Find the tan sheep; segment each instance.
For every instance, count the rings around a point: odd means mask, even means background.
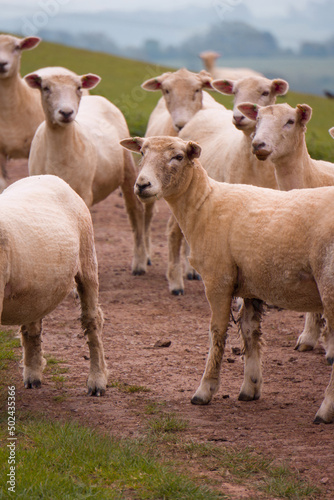
[[[214,51],[202,51],[199,55],[203,63],[205,68],[211,75],[215,79],[228,79],[237,80],[244,77],[253,76],[262,76],[264,75],[252,69],[248,68],[216,67],[216,60],[221,57],[219,53]]]
[[[6,160],[12,158],[28,158],[32,139],[39,124],[44,120],[44,116],[39,92],[28,87],[20,74],[20,64],[22,51],[33,49],[40,43],[40,38],[36,37],[28,37],[21,39],[13,36],[1,34],[0,37],[0,128],[1,132],[0,137],[0,192],[4,189],[7,184],[6,179]]]
[[[117,188],[121,187],[134,236],[134,255],[132,265],[132,274],[141,275],[146,271],[147,261],[144,230],[144,208],[134,194],[133,187],[137,175],[132,155],[119,146],[120,139],[129,135],[127,124],[120,110],[102,96],[81,96],[82,89],[89,89],[95,87],[101,79],[97,75],[89,74],[79,76],[64,68],[52,67],[42,69],[24,77],[30,87],[40,89],[45,119],[38,129],[32,143],[28,166],[30,175],[49,174],[57,175],[66,181],[84,200],[89,208],[104,199]]]
[[[238,107],[248,119],[256,121],[256,129],[253,136],[252,145],[254,155],[260,160],[270,159],[274,166],[279,189],[284,190],[330,186],[334,186],[334,164],[330,162],[312,159],[308,153],[305,136],[306,126],[312,115],[312,108],[306,104],[298,105],[295,109],[286,103],[263,107],[249,103],[242,103]],[[312,350],[316,345],[320,337],[322,322],[321,315],[308,313],[305,320],[305,328],[297,340],[296,349],[303,351]]]
[[[297,190],[286,192],[245,185],[235,185],[218,182],[210,178],[198,160],[201,150],[198,144],[173,137],[130,138],[120,142],[125,148],[142,153],[142,168],[135,185],[135,191],[142,201],[149,202],[152,197],[165,199],[177,220],[191,249],[190,261],[203,278],[206,294],[212,313],[210,328],[210,348],[204,373],[199,387],[192,399],[193,404],[208,404],[218,389],[222,361],[230,315],[232,297],[236,295],[244,298],[244,303],[240,316],[240,327],[244,342],[245,373],[239,399],[245,401],[257,399],[261,396],[262,379],[261,360],[261,324],[262,300],[285,309],[323,313],[327,322],[326,332],[328,340],[327,360],[334,366],[334,261],[333,257],[334,239],[334,187]],[[315,417],[315,423],[334,421],[334,374],[333,372],[322,403]]]
[[[107,379],[107,370],[104,358],[102,339],[103,315],[98,303],[98,274],[92,223],[90,213],[82,199],[62,180],[56,176],[44,175],[24,178],[8,187],[0,196],[1,231],[2,239],[0,264],[1,292],[1,324],[6,325],[21,325],[21,336],[23,351],[23,380],[26,388],[37,388],[41,386],[42,372],[46,362],[42,355],[42,320],[48,314],[65,298],[72,289],[75,281],[80,299],[82,313],[81,320],[87,339],[90,352],[90,370],[88,380],[88,394],[103,395],[106,389]]]

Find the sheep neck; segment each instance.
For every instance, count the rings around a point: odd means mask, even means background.
[[[276,159],[272,160],[275,167],[276,178],[278,183],[279,189],[286,191],[293,189],[298,189],[308,187],[313,187],[313,164],[314,160],[312,160],[308,152],[305,137],[305,133],[301,131],[300,136],[296,141],[293,148],[289,148],[289,151],[285,154]]]
[[[191,235],[197,226],[200,219],[197,215],[198,211],[202,211],[203,207],[208,200],[212,191],[208,175],[201,165],[195,161],[194,166],[189,172],[190,179],[187,179],[186,188],[182,188],[175,194],[165,198],[179,224],[182,231],[187,241],[190,243]],[[193,214],[190,218],[189,214]]]
[[[22,79],[17,73],[11,77],[4,79],[0,79],[0,106],[3,111],[8,110],[13,111],[20,108],[21,104],[24,100],[28,93],[28,88]]]
[[[87,153],[87,142],[81,132],[78,124],[74,121],[64,126],[60,126],[46,121],[46,133],[45,135],[48,155],[52,160],[58,162],[58,169],[63,163],[68,171],[71,165],[76,165],[79,157],[85,157]]]

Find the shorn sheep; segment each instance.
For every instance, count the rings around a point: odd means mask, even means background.
[[[23,350],[23,380],[26,388],[37,388],[41,386],[42,372],[46,362],[42,354],[42,319],[56,308],[72,289],[75,281],[80,299],[82,312],[81,319],[83,329],[87,337],[90,354],[90,370],[87,384],[89,394],[103,395],[106,389],[107,374],[102,341],[103,315],[98,302],[98,272],[91,215],[83,200],[62,180],[56,176],[47,175],[23,178],[10,186],[0,195],[0,219],[2,240],[0,264],[1,296],[1,324],[6,325],[21,325],[20,331]]]
[[[262,74],[250,68],[216,67],[216,60],[220,57],[220,54],[214,51],[204,51],[199,54],[199,56],[203,63],[205,68],[211,75],[215,79],[229,79],[236,80],[244,77],[253,76],[263,76]]]
[[[193,404],[208,404],[218,389],[222,361],[230,315],[232,297],[237,295],[245,299],[240,315],[240,328],[244,343],[245,372],[239,399],[245,401],[258,399],[261,394],[262,379],[261,358],[261,316],[263,300],[285,309],[301,311],[323,312],[327,322],[326,334],[328,342],[327,359],[330,364],[334,363],[334,217],[334,187],[290,191],[286,192],[246,185],[236,185],[218,182],[210,178],[198,160],[201,150],[198,144],[171,137],[155,137],[151,138],[130,138],[120,142],[125,148],[142,153],[142,168],[135,185],[135,191],[142,201],[149,201],[152,197],[165,199],[177,220],[190,247],[190,262],[203,278],[206,294],[212,313],[210,328],[210,347],[205,370],[199,387],[192,399]],[[322,403],[315,417],[315,423],[331,423],[334,418],[334,375],[333,372]]]
[[[0,37],[0,132],[0,165],[1,169],[0,186],[0,191],[4,189],[7,184],[6,179],[6,160],[12,158],[28,158],[30,149],[31,142],[38,126],[44,120],[44,116],[39,93],[35,90],[28,87],[20,74],[20,65],[22,52],[37,47],[41,40],[40,38],[31,36],[21,39],[13,36],[1,34]]]
[[[251,103],[243,103],[238,106],[240,111],[244,113],[247,118],[256,121],[256,127],[252,141],[253,154],[260,160],[270,159],[274,166],[279,189],[284,190],[330,186],[334,186],[334,164],[327,161],[312,159],[308,153],[305,136],[306,126],[312,115],[312,108],[306,104],[301,104],[294,108],[285,103],[273,105],[265,108]],[[312,350],[318,342],[321,332],[322,319],[320,314],[307,313],[304,330],[297,340],[296,349],[301,351]]]
[[[126,207],[134,235],[134,255],[132,265],[132,274],[141,275],[146,271],[147,263],[144,228],[144,208],[133,192],[133,187],[137,173],[131,153],[120,147],[119,141],[130,134],[124,117],[119,109],[103,97],[90,95],[81,97],[82,89],[90,89],[96,86],[101,79],[97,75],[89,74],[79,76],[65,68],[49,67],[25,76],[25,80],[29,86],[40,90],[46,120],[39,126],[32,143],[28,166],[30,175],[49,174],[57,175],[66,181],[84,200],[89,208],[104,199],[117,188],[121,187],[124,197]]]

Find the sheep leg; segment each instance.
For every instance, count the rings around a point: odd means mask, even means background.
[[[258,400],[261,394],[262,379],[261,360],[261,319],[263,307],[263,302],[256,299],[244,299],[240,315],[240,328],[244,343],[244,380],[239,395],[238,399],[243,401]]]
[[[7,157],[0,153],[0,193],[7,187],[8,183],[8,178],[6,166],[7,164]]]
[[[334,422],[334,363],[332,369],[331,376],[329,384],[326,389],[324,399],[318,411],[315,416],[314,423],[318,424],[323,423],[330,423]]]
[[[81,319],[82,327],[87,338],[90,354],[90,370],[87,383],[89,395],[103,396],[106,391],[108,372],[105,361],[102,339],[103,314],[101,309],[98,304],[98,284],[93,274],[92,277],[80,275],[78,274],[75,278],[82,309]]]
[[[144,207],[144,215],[145,237],[145,243],[147,255],[147,264],[151,266],[151,244],[150,229],[151,223],[154,213],[155,202],[152,203],[146,203]]]
[[[322,319],[322,315],[318,313],[307,313],[305,318],[305,322],[304,329],[300,336],[299,336],[296,344],[295,349],[301,352],[313,350],[317,343],[319,339],[321,331]]]
[[[191,403],[200,405],[204,405],[209,403],[219,387],[221,366],[225,347],[230,316],[230,311],[232,296],[228,294],[223,297],[214,292],[214,286],[211,292],[206,286],[206,294],[212,310],[212,316],[210,326],[210,346],[205,369],[199,387],[192,398]]]
[[[184,273],[186,276],[188,280],[201,280],[200,276],[196,271],[190,264],[188,258],[188,257],[190,253],[190,249],[188,244],[185,239],[183,239],[182,246],[183,253],[184,257]]]
[[[144,206],[138,199],[134,193],[134,187],[136,180],[136,172],[133,160],[130,152],[125,150],[124,151],[124,178],[123,183],[121,186],[129,219],[134,235],[134,254],[132,264],[132,275],[141,275],[145,273],[147,269],[147,254],[145,240],[145,221]]]
[[[42,356],[41,338],[42,336],[42,320],[37,321],[26,325],[22,325],[20,330],[21,336],[21,340],[23,351],[23,379],[25,388],[29,389],[32,388],[40,388],[41,386],[42,373],[47,361]]]
[[[184,285],[182,273],[181,256],[181,246],[183,238],[182,232],[174,216],[172,214],[168,221],[167,229],[168,239],[168,259],[167,278],[169,286],[169,291],[174,295],[184,295]]]

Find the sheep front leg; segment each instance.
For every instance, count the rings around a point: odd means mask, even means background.
[[[168,239],[168,259],[167,278],[169,286],[169,291],[174,295],[184,295],[184,285],[182,273],[181,256],[181,246],[183,238],[182,232],[174,216],[172,214],[168,221],[167,229]]]
[[[82,276],[76,276],[76,282],[81,304],[82,313],[81,317],[82,327],[87,338],[90,354],[90,370],[87,383],[89,395],[103,396],[105,392],[107,384],[108,372],[105,361],[102,339],[103,317],[102,311],[98,304],[97,298],[98,294],[97,292],[98,286],[95,280],[89,281]]]
[[[302,352],[313,350],[317,343],[319,339],[321,331],[322,319],[322,315],[318,313],[307,313],[305,319],[304,330],[298,338],[295,348],[295,350]]]
[[[210,326],[210,346],[205,369],[200,385],[191,400],[192,404],[204,405],[209,403],[219,387],[221,366],[225,347],[230,316],[230,311],[232,296],[229,294],[224,295],[223,297],[206,288],[206,292],[212,311],[212,316]]]
[[[244,343],[244,361],[245,365],[244,372],[244,381],[241,388],[238,399],[242,401],[250,401],[260,399],[262,382],[261,357],[261,329],[260,325],[263,308],[263,302],[256,299],[244,299],[240,315],[240,328]]]
[[[331,376],[329,384],[326,389],[325,393],[325,397],[318,411],[315,416],[314,423],[318,424],[323,423],[330,423],[334,422],[334,363],[332,369]]]
[[[41,338],[42,334],[42,320],[31,323],[27,325],[22,325],[20,330],[21,336],[21,340],[23,351],[23,379],[25,388],[29,389],[32,388],[40,388],[43,370],[46,364],[46,360],[42,356]]]
[[[0,153],[0,194],[8,185],[8,181],[7,183],[8,178],[6,166],[7,166],[7,159],[4,155]]]

